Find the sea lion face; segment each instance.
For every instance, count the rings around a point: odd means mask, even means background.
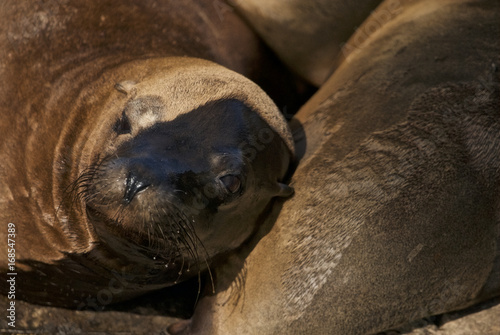
[[[164,263],[167,270],[170,264],[181,263],[186,271],[192,266],[197,270],[203,269],[212,257],[238,247],[255,230],[260,216],[274,196],[290,196],[292,189],[280,183],[289,163],[290,153],[283,141],[255,111],[238,98],[223,98],[208,102],[172,118],[168,113],[165,101],[169,97],[127,90],[123,92],[125,84],[116,87],[127,96],[122,108],[117,109],[106,122],[109,140],[104,148],[95,153],[90,166],[83,170],[78,181],[78,186],[89,222],[105,243],[111,245],[118,241],[126,241],[129,247]]]

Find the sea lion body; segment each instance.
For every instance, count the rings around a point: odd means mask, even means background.
[[[403,2],[398,15],[359,45],[327,82],[296,115],[297,152],[302,158],[292,178],[295,196],[285,202],[272,229],[253,249],[248,249],[217,274],[219,294],[202,298],[191,321],[172,326],[171,333],[181,334],[374,334],[420,318],[466,307],[499,294],[499,239],[500,133],[498,64],[500,51],[498,19],[500,8],[496,1],[424,1]],[[235,269],[230,277],[227,269],[231,264]]]
[[[173,284],[206,269],[212,259],[238,246],[253,232],[273,196],[290,194],[291,190],[278,182],[283,178],[293,153],[293,144],[287,126],[274,103],[256,84],[229,68],[251,77],[260,56],[257,39],[234,14],[226,12],[222,20],[217,8],[200,1],[159,4],[153,1],[107,2],[41,1],[29,4],[7,3],[2,5],[1,63],[0,182],[0,221],[15,224],[15,269],[17,280],[16,298],[42,304],[94,309]],[[7,250],[3,248],[0,261],[3,273],[7,271]],[[6,241],[8,231],[5,227],[0,234]],[[8,292],[3,282],[1,292]]]
[[[378,0],[361,0],[353,1],[319,0],[306,2],[298,0],[285,1],[275,0],[227,0],[234,7],[259,34],[289,68],[315,86],[321,86],[343,60],[344,54],[350,49],[343,46],[356,29],[382,1]],[[382,25],[399,10],[394,5],[389,7],[377,17],[378,26]],[[397,5],[399,1],[393,1]]]

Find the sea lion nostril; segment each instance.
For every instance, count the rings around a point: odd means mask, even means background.
[[[140,179],[136,173],[131,171],[129,173],[127,177],[125,191],[123,199],[124,204],[128,204],[132,201],[136,194],[140,192],[150,186],[150,183]]]

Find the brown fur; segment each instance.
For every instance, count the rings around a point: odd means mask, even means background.
[[[357,28],[382,0],[337,1],[333,0],[320,0],[312,1],[290,0],[284,2],[280,0],[227,0],[263,38],[270,47],[275,51],[282,61],[296,73],[318,87],[324,83],[341,62],[346,51],[343,45]],[[379,20],[382,25],[392,14],[392,8],[388,8],[388,13],[381,13]]]

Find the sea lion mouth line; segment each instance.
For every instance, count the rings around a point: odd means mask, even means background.
[[[176,254],[186,256],[196,262],[200,260],[201,256],[199,250],[203,250],[206,258],[208,255],[202,242],[197,235],[189,220],[178,210],[172,210],[170,211],[166,208],[161,208],[155,207],[156,219],[152,213],[149,221],[142,221],[142,226],[138,229],[127,226],[124,222],[125,218],[123,212],[127,206],[122,205],[118,208],[113,216],[108,216],[90,204],[85,204],[86,212],[89,219],[96,225],[99,221],[105,226],[116,232],[117,228],[126,230],[127,234],[120,234],[130,238],[140,247],[149,251],[148,253],[155,253],[156,255],[165,254],[165,250],[172,249],[170,254]]]

